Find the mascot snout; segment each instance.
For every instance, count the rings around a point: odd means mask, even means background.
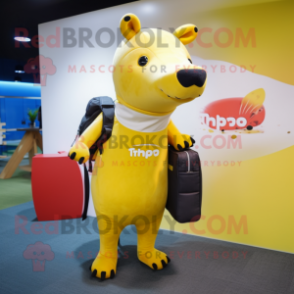
[[[207,77],[206,71],[202,69],[182,69],[177,72],[177,78],[180,83],[183,87],[190,87],[194,85],[198,87],[202,87],[204,84],[206,80],[206,75]]]
[[[207,72],[200,67],[189,68],[176,65],[173,71],[160,77],[158,81],[157,85],[162,94],[166,97],[174,99],[181,103],[189,102],[195,98],[201,96],[206,86]]]

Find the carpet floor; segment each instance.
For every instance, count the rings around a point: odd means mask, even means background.
[[[54,226],[48,222],[38,222],[36,216],[32,201],[23,204],[0,210],[0,230],[1,234],[0,249],[1,293],[22,294],[31,293],[69,293],[73,294],[90,293],[162,293],[171,294],[175,293],[222,294],[294,294],[294,255],[290,254],[214,240],[162,230],[157,238],[156,247],[170,255],[171,263],[163,270],[155,272],[143,264],[139,262],[136,256],[136,234],[133,227],[129,226],[121,233],[121,245],[119,249],[120,254],[116,277],[112,280],[107,280],[102,282],[95,278],[91,278],[89,268],[95,256],[99,250],[99,237],[95,218],[89,217],[84,223],[80,219],[60,221],[56,222]],[[33,248],[44,248],[45,255],[34,254]]]
[[[4,180],[0,179],[0,210],[6,208],[21,204],[32,200],[31,181],[31,173],[20,170],[18,167],[15,172],[11,178]],[[0,162],[0,173],[1,173],[6,164],[8,159],[5,160],[1,159]],[[28,165],[30,160],[24,159],[20,165]]]

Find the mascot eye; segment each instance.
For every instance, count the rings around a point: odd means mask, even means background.
[[[188,58],[188,60],[192,65],[192,60]]]
[[[148,60],[149,59],[145,56],[143,56],[139,58],[138,63],[140,66],[145,66],[147,64]]]

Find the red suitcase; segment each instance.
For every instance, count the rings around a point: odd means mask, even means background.
[[[77,162],[71,160],[65,152],[59,154],[47,155],[40,154],[33,157],[32,164],[32,192],[34,205],[38,220],[40,221],[57,220],[75,218],[80,218],[82,214],[84,197],[82,174]]]

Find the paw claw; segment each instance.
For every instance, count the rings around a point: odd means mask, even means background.
[[[196,142],[193,137],[190,137],[190,140],[192,141],[192,145],[193,144]]]
[[[153,263],[152,266],[154,270],[157,270],[158,269],[157,264]]]
[[[186,141],[184,141],[185,147],[186,149],[189,148],[189,143]]]
[[[92,266],[92,265],[90,265],[89,269],[91,272]]]
[[[111,270],[110,280],[111,278],[112,280],[115,276],[114,270]]]
[[[73,152],[70,157],[70,158],[72,161],[75,157],[76,156],[76,152]]]
[[[182,146],[179,144],[177,144],[178,150],[181,151],[183,150]]]
[[[95,269],[92,273],[91,275],[92,277],[96,277],[97,273],[97,270]]]
[[[169,257],[167,256],[166,255],[168,263],[172,262],[171,261]]]
[[[164,260],[161,260],[161,262],[164,269],[167,265]]]
[[[79,164],[82,164],[84,160],[84,157],[81,157],[79,160]]]
[[[104,271],[102,271],[101,274],[101,281],[104,281],[106,276],[106,272]]]

